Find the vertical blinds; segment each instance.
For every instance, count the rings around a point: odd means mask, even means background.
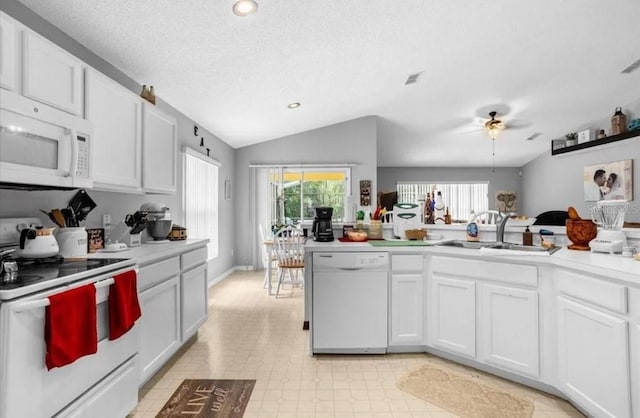
[[[214,164],[213,160],[209,161],[193,155],[186,151],[184,155],[185,182],[184,193],[186,227],[189,238],[204,239],[209,239],[208,250],[208,259],[218,257],[219,242],[218,235],[218,218],[219,214],[218,205],[219,188],[218,183],[218,166]]]
[[[427,193],[431,193],[432,199],[434,199],[434,193],[441,192],[445,206],[449,207],[449,210],[453,220],[468,220],[472,210],[476,212],[488,209],[488,183],[438,183],[422,182],[420,183],[397,183],[398,202],[403,203],[424,203]]]

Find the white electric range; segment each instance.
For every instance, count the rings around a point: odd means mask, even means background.
[[[134,326],[131,330],[116,340],[109,340],[108,305],[109,287],[115,275],[137,268],[137,260],[124,258],[76,259],[71,260],[58,257],[29,260],[16,258],[4,261],[15,261],[18,268],[17,274],[8,274],[0,276],[0,385],[0,418],[58,416],[77,416],[106,417],[125,416],[136,406],[139,375],[138,356],[138,327]],[[96,286],[96,300],[98,343],[97,353],[83,357],[68,365],[48,370],[45,363],[46,345],[44,338],[45,332],[45,310],[49,303],[48,297],[90,283]],[[0,243],[3,249],[15,247],[16,226],[21,223],[31,224],[37,222],[38,218],[2,218],[0,222]]]

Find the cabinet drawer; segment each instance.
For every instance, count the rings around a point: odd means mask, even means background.
[[[137,355],[127,361],[101,382],[55,417],[66,418],[79,418],[91,416],[93,418],[108,418],[116,416],[125,416],[135,408],[138,400],[138,371]]]
[[[581,274],[568,271],[560,270],[560,276],[558,282],[558,289],[562,293],[607,309],[623,314],[628,313],[627,294],[627,287],[591,278]]]
[[[424,265],[424,256],[415,254],[392,254],[392,272],[422,272]]]
[[[202,263],[206,262],[208,253],[207,246],[191,251],[187,252],[181,255],[181,270],[183,271]]]
[[[180,270],[180,262],[179,257],[176,256],[168,259],[141,267],[138,276],[138,291],[139,293],[154,286],[159,283],[164,281],[173,276],[179,274]]]
[[[433,272],[448,275],[468,277],[511,284],[534,287],[538,287],[537,270],[535,266],[520,265],[507,263],[485,261],[434,256],[432,257],[430,265]]]

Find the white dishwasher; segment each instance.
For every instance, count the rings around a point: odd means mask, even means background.
[[[342,253],[313,253],[312,303],[311,324],[313,353],[368,353],[385,354],[388,343],[388,274],[389,258],[387,253],[371,252],[360,252]]]

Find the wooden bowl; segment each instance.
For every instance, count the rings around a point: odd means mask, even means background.
[[[566,228],[567,238],[573,243],[567,247],[574,250],[582,250],[586,251],[590,250],[589,246],[589,242],[595,238],[597,234],[597,226],[589,219],[566,219]]]
[[[366,241],[368,237],[367,233],[364,231],[348,231],[347,234],[347,238],[352,241],[356,241],[358,242],[362,241]]]
[[[426,237],[427,233],[426,229],[408,229],[410,230],[405,230],[405,235],[407,239],[412,240],[422,240]]]

